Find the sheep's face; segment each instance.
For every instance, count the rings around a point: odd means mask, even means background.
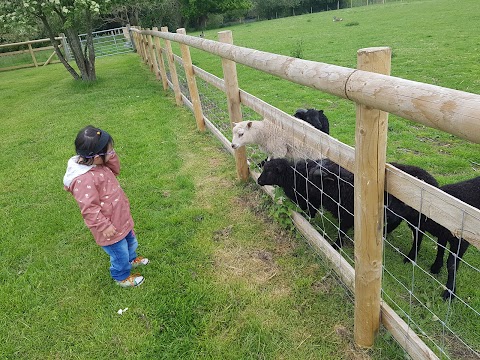
[[[308,109],[302,109],[297,109],[297,110],[293,116],[306,122],[313,126],[324,133],[329,134],[329,122],[323,111],[324,110]]]
[[[244,122],[236,123],[232,131],[233,135],[231,145],[233,149],[237,149],[244,145],[254,143],[250,132],[252,132],[252,121],[242,121]]]
[[[280,185],[283,174],[286,172],[286,166],[291,166],[281,159],[272,159],[274,160],[267,161],[264,165],[263,170],[257,181],[258,184],[262,186],[267,185]]]

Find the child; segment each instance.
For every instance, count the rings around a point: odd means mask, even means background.
[[[96,242],[110,257],[110,274],[117,284],[123,287],[135,287],[143,283],[144,278],[138,274],[130,274],[131,268],[148,264],[149,260],[136,255],[138,244],[133,228],[134,224],[130,211],[130,204],[116,177],[120,169],[120,164],[113,148],[113,139],[107,132],[90,125],[80,130],[75,141],[76,155],[69,159],[67,169],[63,181],[66,190],[73,195],[79,206],[86,225],[90,228]]]

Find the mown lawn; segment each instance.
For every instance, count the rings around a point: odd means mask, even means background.
[[[284,231],[266,217],[267,202],[252,183],[242,184],[237,181],[233,159],[210,134],[197,132],[193,115],[184,108],[176,107],[171,93],[164,93],[159,82],[146,70],[136,54],[98,60],[99,81],[92,85],[76,84],[60,65],[0,73],[0,83],[3,139],[0,143],[0,210],[0,220],[3,225],[0,274],[0,336],[2,340],[1,359],[191,359],[195,358],[234,359],[260,358],[271,359],[343,359],[354,356],[377,359],[403,358],[403,352],[394,342],[380,337],[374,351],[361,351],[353,346],[353,306],[350,298],[333,275],[301,240]],[[142,271],[146,283],[135,289],[123,289],[115,285],[109,276],[109,259],[94,242],[80,215],[75,200],[61,187],[67,159],[74,153],[73,140],[78,130],[89,123],[107,129],[112,135],[123,166],[120,181],[130,199],[140,245],[139,252],[152,260]],[[126,308],[126,312],[120,316],[116,311]]]
[[[211,135],[197,132],[193,115],[187,109],[176,107],[172,92],[166,93],[135,54],[98,59],[99,80],[92,86],[74,82],[60,65],[0,73],[0,117],[4,136],[0,144],[0,220],[5,230],[1,246],[0,338],[4,340],[0,358],[13,359],[199,358],[228,359],[258,358],[277,359],[404,359],[404,353],[388,334],[382,333],[372,351],[362,351],[353,345],[353,304],[350,296],[338,283],[335,276],[301,239],[282,229],[267,217],[271,204],[252,183],[238,183],[232,158]],[[473,31],[480,9],[479,1],[426,0],[365,7],[248,24],[232,28],[235,44],[287,55],[300,54],[303,58],[355,68],[357,48],[386,45],[393,48],[392,75],[480,94],[478,43]],[[153,261],[142,271],[147,281],[139,289],[119,289],[108,276],[108,258],[94,243],[71,196],[61,188],[66,161],[74,153],[73,141],[77,131],[88,123],[105,128],[112,134],[123,165],[120,181],[131,201],[142,253]],[[420,165],[434,174],[442,184],[477,176],[480,146],[390,115],[388,160]],[[240,87],[292,114],[298,107],[323,108],[331,123],[331,135],[350,145],[354,144],[354,104],[238,66]],[[465,318],[454,306],[452,318],[475,348],[476,319]],[[220,60],[192,49],[193,62],[221,77]],[[449,314],[450,308],[440,300],[438,288],[431,286],[420,289],[421,300]],[[467,271],[461,267],[459,282],[464,293],[473,294],[468,301],[478,305],[478,292]],[[411,276],[397,255],[387,256],[400,276]],[[423,245],[421,262],[428,265],[434,258],[434,248]],[[409,246],[408,229],[394,235],[406,250]],[[465,257],[478,265],[478,250],[470,248]],[[435,318],[423,318],[427,328],[437,326]],[[344,22],[332,23],[333,13],[344,18]],[[207,38],[216,39],[216,30],[206,32]],[[450,349],[455,349],[455,339],[446,341]],[[453,358],[469,358],[453,352]],[[122,316],[116,310],[129,308]]]

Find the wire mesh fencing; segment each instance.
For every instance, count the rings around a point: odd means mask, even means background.
[[[438,231],[437,223],[423,215],[437,212],[426,199],[439,195],[424,183],[407,179],[410,188],[416,188],[419,195],[420,211],[414,210],[391,194],[385,193],[384,215],[385,225],[383,229],[382,299],[405,321],[408,327],[407,332],[416,333],[441,359],[479,359],[480,339],[477,334],[480,317],[480,294],[478,289],[480,260],[477,245],[468,247],[469,231],[464,225],[465,218],[474,217],[475,213],[453,201],[448,206],[457,206],[461,215],[455,217],[457,233]],[[266,185],[277,185],[288,200],[310,225],[338,251],[338,261],[346,260],[350,265],[355,266],[354,234],[354,176],[352,172],[322,155],[332,150],[321,142],[313,145],[303,140],[311,135],[312,126],[290,116],[290,122],[296,122],[298,126],[290,127],[288,123],[267,119],[274,126],[269,134],[269,141],[283,143],[294,154],[293,158],[263,162],[270,155],[257,145],[246,145],[250,169],[260,174],[259,182],[275,163],[286,165],[281,174],[285,178],[281,184],[278,175],[272,183],[264,180]],[[217,81],[216,85],[197,75],[196,79],[204,117],[227,139],[233,139],[225,91],[218,85],[222,80]],[[182,95],[191,102],[185,72],[182,66],[177,66],[177,74]],[[243,120],[260,121],[263,117],[249,106],[241,104]],[[171,72],[167,69],[167,77],[172,88]],[[176,61],[181,64],[180,58],[176,57]],[[337,156],[341,161],[342,153]],[[439,184],[431,184],[434,188]]]

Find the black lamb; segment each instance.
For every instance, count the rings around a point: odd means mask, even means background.
[[[319,199],[320,206],[329,212],[339,220],[338,238],[332,246],[339,250],[343,244],[343,240],[348,230],[354,227],[354,174],[328,159],[322,159],[316,168],[311,171],[309,177],[311,181],[309,191],[312,197]]]
[[[264,165],[263,170],[257,181],[259,185],[277,185],[282,188],[286,196],[301,208],[302,210],[307,212],[310,217],[314,217],[320,205],[320,199],[313,197],[309,194],[308,177],[309,172],[316,168],[318,163],[313,160],[303,160],[295,162],[282,158],[268,160]]]
[[[293,116],[306,122],[310,124],[324,133],[329,134],[329,121],[325,114],[324,114],[323,110],[309,109],[297,109]]]
[[[339,220],[339,226],[338,237],[333,246],[338,249],[342,247],[344,237],[349,229],[354,226],[354,174],[328,159],[324,159],[319,162],[319,166],[311,171],[309,177],[311,181],[309,190],[310,198],[320,198],[321,207],[322,206]],[[392,232],[401,222],[403,218],[399,216],[405,216],[409,219],[415,217],[409,211],[416,212],[394,197],[386,193],[385,196],[385,202],[394,205],[398,203],[398,212],[387,211],[387,216],[385,220],[387,233]],[[415,177],[433,185],[437,184],[436,180],[426,171],[415,166],[393,163],[391,164]],[[414,234],[416,230],[412,227]]]
[[[447,259],[447,268],[448,276],[445,290],[442,295],[444,300],[450,299],[455,293],[456,289],[455,276],[459,266],[460,261],[465,253],[470,243],[464,239],[455,237],[447,228],[428,218],[420,229],[428,232],[438,238],[437,255],[435,261],[431,267],[431,273],[438,274],[443,264],[443,260],[445,251],[445,247],[448,241],[450,248],[450,252]],[[441,190],[480,210],[480,176],[472,179],[456,183],[445,185],[440,187]],[[421,231],[417,242],[420,243],[423,235]]]
[[[412,232],[414,241],[408,254],[404,259],[405,264],[411,260],[416,261],[417,255],[420,248],[421,238],[416,236],[418,227],[420,229],[419,233],[421,233],[421,227],[425,222],[427,218],[425,216],[390,194],[385,193],[386,213],[386,221],[387,233],[391,233],[404,219],[407,221],[408,225]],[[390,163],[395,167],[433,186],[438,187],[438,181],[429,173],[423,169],[415,166],[396,163]]]

